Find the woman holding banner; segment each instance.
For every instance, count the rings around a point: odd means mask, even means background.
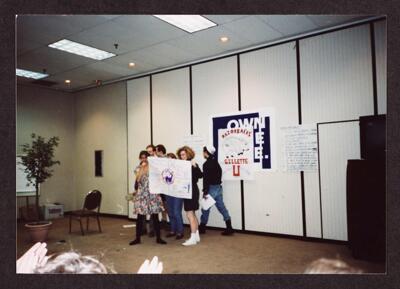
[[[184,210],[185,210],[190,223],[191,234],[190,238],[183,243],[184,246],[188,246],[195,245],[200,242],[200,238],[198,228],[198,221],[196,216],[195,211],[199,209],[199,189],[197,185],[198,180],[203,177],[202,172],[197,164],[194,160],[195,154],[191,148],[187,146],[184,146],[177,150],[177,155],[179,159],[184,160],[191,161],[192,165],[192,199],[184,199]]]
[[[136,178],[138,185],[138,189],[135,195],[133,200],[134,204],[134,214],[138,214],[137,215],[136,239],[130,242],[129,245],[135,245],[141,243],[141,235],[143,227],[144,220],[146,215],[150,215],[154,225],[154,229],[156,233],[156,242],[160,244],[166,244],[166,242],[161,239],[160,232],[160,225],[158,215],[163,210],[161,198],[159,194],[150,194],[149,189],[149,166],[147,160],[143,160],[140,165]]]

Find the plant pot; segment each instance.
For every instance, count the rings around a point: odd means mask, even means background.
[[[31,241],[35,243],[38,242],[44,242],[47,238],[49,230],[52,226],[52,222],[48,221],[43,221],[39,222],[31,222],[24,225],[27,229],[31,238]]]

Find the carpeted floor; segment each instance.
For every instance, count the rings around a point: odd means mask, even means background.
[[[123,225],[135,223],[126,219],[106,217],[101,217],[101,222],[103,233],[98,233],[95,219],[91,220],[90,231],[83,236],[81,235],[78,222],[73,222],[73,233],[68,234],[68,217],[54,220],[47,243],[50,254],[74,249],[85,255],[95,255],[107,266],[119,273],[135,273],[143,261],[156,255],[164,264],[164,273],[170,274],[187,273],[221,273],[225,274],[240,273],[250,274],[257,273],[265,274],[274,273],[302,273],[308,264],[312,261],[322,257],[329,258],[339,258],[353,266],[359,267],[368,273],[385,273],[385,264],[362,261],[353,259],[350,252],[345,245],[306,241],[275,237],[270,237],[236,233],[232,236],[221,236],[219,230],[209,230],[202,237],[200,244],[195,246],[185,247],[181,245],[182,241],[163,237],[169,244],[161,245],[155,243],[155,238],[142,237],[142,243],[134,246],[127,245],[134,237],[135,228],[122,228]],[[22,222],[18,222],[17,229],[17,257],[23,254],[32,244]],[[167,232],[163,231],[161,235],[165,236]],[[187,237],[189,229],[185,228]]]

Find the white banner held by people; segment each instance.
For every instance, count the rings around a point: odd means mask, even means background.
[[[192,177],[191,172],[191,162],[188,161],[166,158],[148,157],[149,165],[149,187],[150,193],[157,194],[163,194],[179,198],[188,199],[192,199],[192,188],[191,181]]]
[[[218,160],[221,166],[224,180],[250,180],[254,179],[253,172],[254,167],[253,162],[254,153],[253,132],[253,128],[249,126],[248,127],[227,129],[218,129]]]

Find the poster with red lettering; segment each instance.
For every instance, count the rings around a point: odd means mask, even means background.
[[[277,165],[275,119],[275,108],[271,107],[261,107],[253,111],[244,111],[228,112],[210,116],[209,134],[209,138],[216,150],[214,154],[224,171],[223,180],[251,180],[256,172],[269,172],[276,171]]]
[[[218,136],[219,140],[218,147],[218,160],[221,166],[224,180],[250,180],[254,179],[253,170],[254,170],[253,161],[254,154],[253,127],[247,126],[248,127],[234,128],[218,129]]]

